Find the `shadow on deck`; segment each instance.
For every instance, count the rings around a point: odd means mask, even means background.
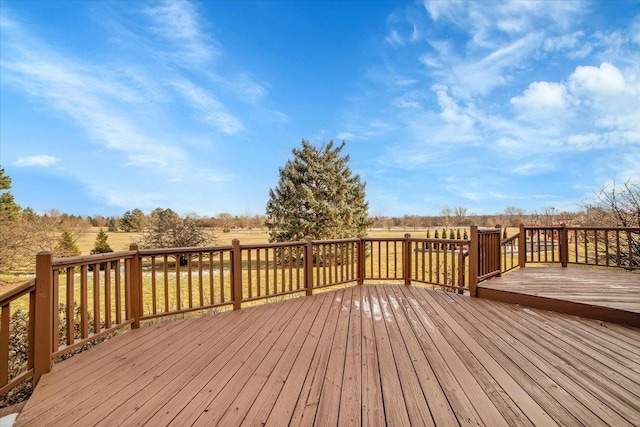
[[[591,267],[571,267],[567,268],[549,267],[526,267],[505,274],[482,283],[478,285],[478,297],[516,304],[631,326],[640,327],[640,273],[610,269],[599,269]]]
[[[133,330],[59,364],[44,376],[18,419],[17,425],[150,425],[434,425],[640,425],[640,329],[411,286],[393,285],[364,285],[252,308]]]

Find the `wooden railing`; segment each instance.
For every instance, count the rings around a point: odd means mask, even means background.
[[[429,239],[413,238],[408,234],[401,238],[363,238],[316,241],[308,238],[303,241],[267,244],[242,245],[235,239],[230,246],[183,248],[141,249],[133,243],[128,251],[69,258],[53,258],[50,252],[41,252],[36,259],[36,279],[31,280],[0,296],[0,392],[4,392],[27,380],[37,382],[42,375],[50,371],[54,359],[63,358],[89,344],[126,328],[139,328],[141,323],[168,316],[183,316],[190,312],[239,309],[262,300],[272,300],[300,294],[310,295],[322,288],[355,283],[394,281],[405,284],[422,283],[457,292],[468,292],[475,297],[477,282],[500,273],[499,229],[480,230],[472,225],[469,239]],[[25,363],[20,371],[9,374],[12,359],[9,339],[12,308],[19,304],[28,314],[28,349]]]
[[[519,235],[519,252],[526,255],[519,257],[519,264],[522,268],[527,264],[543,263],[548,264],[558,263],[565,267],[569,264],[622,268],[629,270],[635,270],[640,269],[640,228],[577,227],[553,226],[549,227],[527,226],[521,225]]]
[[[34,322],[36,291],[36,279],[31,279],[0,296],[0,305],[1,309],[0,322],[0,395],[16,387],[25,381],[30,380],[34,377]],[[11,337],[17,335],[21,332],[14,329],[22,325],[12,325],[11,318],[13,313],[21,314],[19,310],[26,314],[27,334],[21,333],[21,342],[11,343]]]

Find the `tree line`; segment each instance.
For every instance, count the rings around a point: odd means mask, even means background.
[[[346,142],[336,145],[331,141],[317,148],[303,139],[301,147],[292,149],[293,157],[279,171],[280,178],[276,187],[270,190],[265,215],[219,213],[215,216],[205,217],[194,214],[180,215],[168,208],[158,208],[146,214],[140,209],[127,210],[122,216],[102,216],[82,217],[51,210],[45,213],[36,213],[32,209],[19,207],[10,191],[12,179],[0,168],[0,272],[18,271],[26,265],[32,265],[36,253],[43,250],[53,251],[55,257],[80,255],[75,242],[79,236],[91,227],[100,227],[101,231],[94,247],[94,253],[110,251],[103,229],[112,232],[140,232],[142,247],[184,247],[216,244],[217,232],[227,233],[234,229],[267,228],[271,242],[299,240],[306,236],[316,239],[346,238],[366,233],[371,227],[385,229],[404,229],[465,227],[469,225],[515,227],[522,223],[535,226],[568,225],[583,225],[640,227],[640,181],[634,180],[601,188],[592,202],[585,204],[580,212],[561,212],[552,207],[530,212],[514,206],[508,207],[501,213],[490,215],[473,214],[465,207],[443,207],[438,216],[406,215],[398,217],[369,214],[365,191],[366,183],[348,167],[349,156],[341,154]],[[640,242],[634,245],[640,252]]]

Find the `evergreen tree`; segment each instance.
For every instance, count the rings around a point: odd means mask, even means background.
[[[139,232],[143,231],[146,221],[146,217],[143,212],[139,209],[135,209],[132,211],[126,211],[123,216],[120,222],[120,226],[124,232]]]
[[[365,233],[371,222],[368,216],[368,204],[365,198],[365,186],[358,175],[353,175],[348,166],[349,156],[341,154],[345,141],[335,148],[332,141],[318,149],[303,139],[301,149],[293,149],[294,158],[288,161],[284,167],[279,170],[280,178],[277,187],[269,191],[269,200],[266,207],[267,224],[271,242],[292,241],[301,240],[307,235],[315,239],[328,239],[354,237],[360,233]]]
[[[16,202],[13,195],[9,192],[3,190],[9,190],[11,187],[11,178],[5,174],[4,169],[0,168],[0,191],[5,191],[0,194],[0,221],[14,221],[20,218],[21,208]]]
[[[81,253],[79,248],[76,243],[76,239],[73,237],[72,233],[68,231],[64,231],[62,234],[54,253],[56,257],[70,257],[79,256]]]
[[[94,243],[94,247],[91,251],[91,254],[109,253],[113,251],[108,242],[108,236],[101,228],[96,238]]]
[[[107,223],[107,228],[109,232],[117,232],[119,229],[119,222],[117,218],[112,216],[113,217],[108,218]]]

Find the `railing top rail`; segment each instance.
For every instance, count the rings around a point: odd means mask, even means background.
[[[502,239],[501,244],[507,244],[519,238],[519,233],[516,233],[516,234],[512,236],[505,239]]]
[[[120,251],[118,252],[114,252],[99,254],[79,256],[80,257],[75,257],[55,258],[52,262],[52,268],[57,269],[68,267],[73,267],[117,260],[124,258],[132,258],[136,255],[136,251]]]
[[[240,248],[245,250],[258,249],[278,248],[302,246],[306,245],[306,241],[292,241],[288,242],[278,242],[266,243],[247,244],[245,245],[241,243]]]
[[[343,239],[323,240],[312,240],[312,243],[317,245],[318,244],[327,244],[325,245],[334,244],[351,243],[355,243],[359,241],[359,239],[357,238],[347,238]]]
[[[481,234],[496,234],[501,233],[501,228],[478,228],[478,233]]]
[[[35,278],[28,280],[4,293],[0,295],[0,306],[3,306],[18,298],[19,298],[35,290],[36,280]]]
[[[559,230],[563,229],[572,230],[592,230],[623,231],[640,232],[640,227],[612,227],[590,226],[560,226],[556,225],[550,226],[535,226],[525,225],[524,228],[526,230]]]
[[[213,252],[228,251],[232,250],[232,245],[226,245],[224,246],[213,246],[191,247],[174,247],[168,248],[146,249],[141,249],[137,252],[142,256],[166,255],[185,254],[194,253],[209,252]]]
[[[366,242],[395,242],[400,242],[406,240],[406,238],[402,237],[379,237],[375,238],[367,237],[363,237],[362,240]]]
[[[438,238],[410,238],[405,240],[410,242],[425,243],[434,243],[443,244],[441,243],[450,244],[470,244],[470,239],[454,239],[446,238],[448,239]]]

